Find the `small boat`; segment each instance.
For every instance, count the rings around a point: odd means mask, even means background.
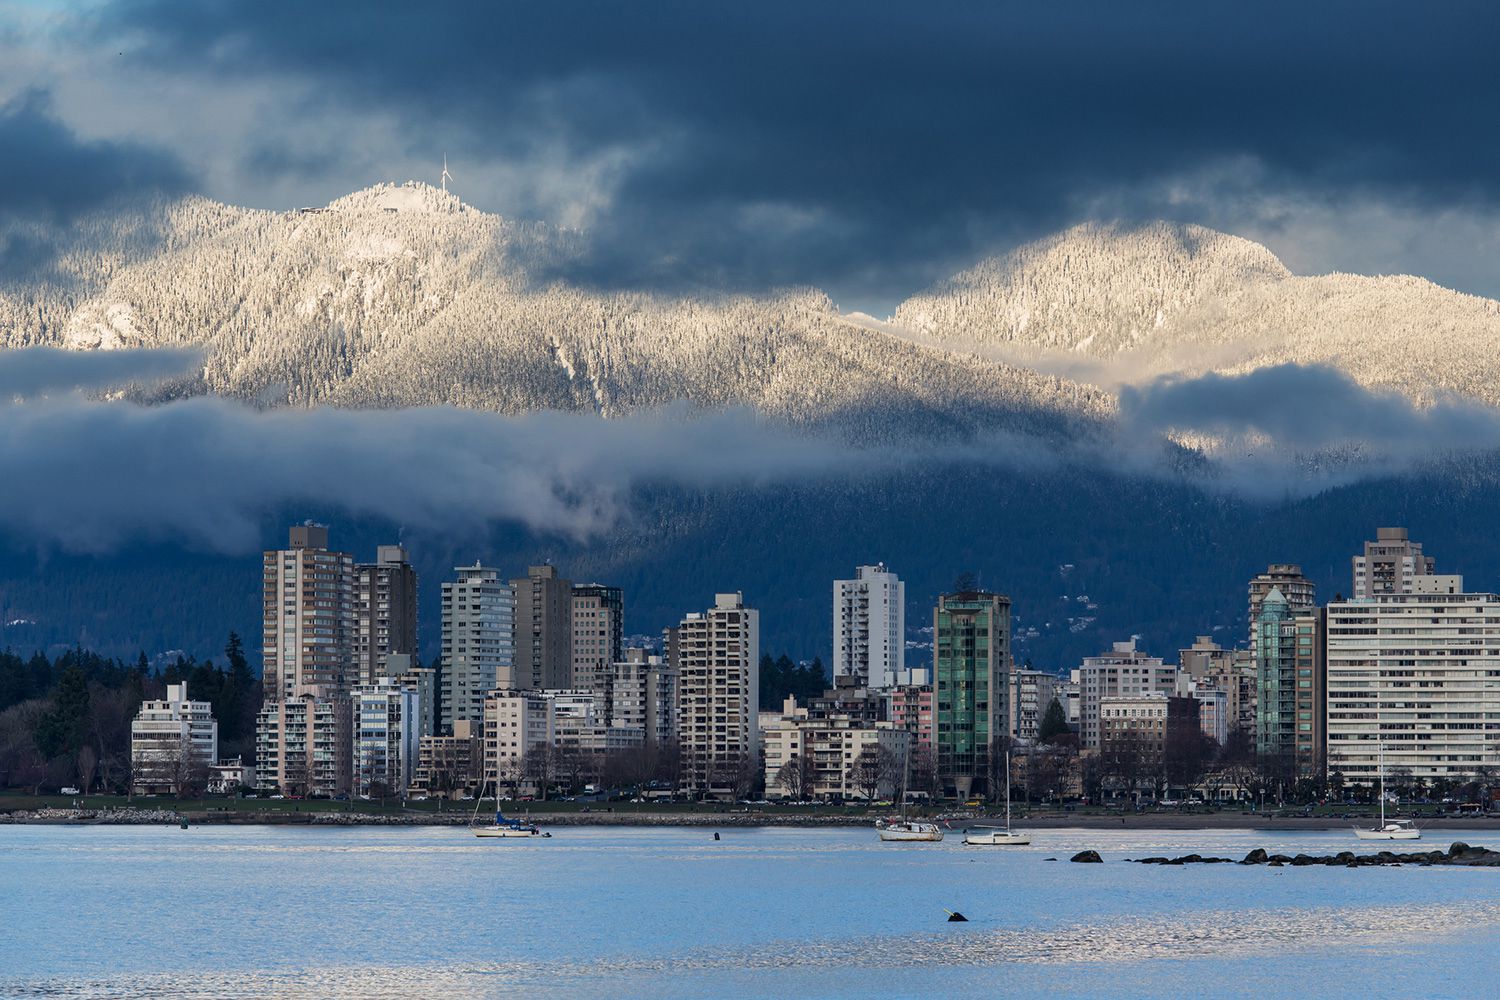
[[[477,818],[479,805],[485,788],[481,787],[480,793],[476,800],[475,813],[471,821],[471,830],[477,838],[550,838],[551,834],[542,831],[533,824],[519,819],[505,817],[499,806],[497,791],[496,809],[494,820],[491,824],[481,826],[473,824]]]
[[[1372,828],[1354,828],[1355,835],[1359,840],[1374,841],[1418,840],[1422,835],[1413,820],[1386,820],[1385,805],[1383,746],[1383,740],[1378,747],[1378,795],[1380,806],[1380,823]]]
[[[1011,830],[1011,819],[1010,756],[1007,751],[1005,764],[1006,774],[1006,820],[1004,828],[988,827],[976,827],[966,831],[963,844],[971,846],[1025,846],[1031,843],[1031,833]]]
[[[1421,833],[1412,820],[1392,820],[1374,828],[1355,828],[1355,834],[1359,840],[1417,840],[1421,838]]]
[[[943,840],[943,832],[935,822],[908,820],[906,816],[907,783],[910,764],[910,740],[908,740],[903,760],[900,817],[893,819],[877,820],[876,827],[881,842],[939,842]]]
[[[944,834],[937,824],[931,822],[896,819],[877,824],[879,839],[885,842],[939,842],[943,840]]]

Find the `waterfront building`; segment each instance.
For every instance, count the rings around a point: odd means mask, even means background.
[[[206,786],[209,778],[209,769],[218,759],[218,727],[209,702],[189,700],[187,684],[168,684],[164,699],[143,701],[131,725],[131,780],[135,794],[175,794],[186,785]]]
[[[765,756],[764,777],[768,798],[797,798],[839,801],[863,800],[872,792],[875,799],[893,799],[901,785],[900,769],[908,758],[912,734],[896,722],[867,722],[840,715],[813,717],[790,696],[780,713],[762,713]]]
[[[892,688],[888,691],[889,703],[887,718],[913,735],[912,749],[930,749],[932,745],[934,693],[929,671],[907,671],[908,676],[919,673],[923,682],[902,684]]]
[[[209,770],[207,790],[210,794],[225,795],[235,795],[243,788],[253,789],[256,785],[256,771],[253,765],[245,764],[242,757],[238,756],[231,760],[225,760],[211,766]]]
[[[418,758],[411,785],[411,791],[418,794],[446,795],[477,786],[481,778],[481,754],[480,725],[466,720],[454,722],[451,735],[428,735],[420,738],[418,746]]]
[[[491,788],[518,785],[529,768],[540,773],[544,779],[550,778],[545,759],[550,760],[548,753],[553,744],[552,717],[549,701],[543,692],[531,690],[494,691],[483,701],[482,754],[482,780]]]
[[[1011,672],[1010,697],[1010,735],[1019,742],[1030,743],[1036,740],[1039,728],[1048,708],[1056,697],[1060,678],[1052,673],[1027,669],[1017,669]]]
[[[266,702],[256,720],[256,775],[259,792],[279,791],[287,796],[332,797],[349,792],[352,781],[352,703],[345,689],[325,686],[298,686],[283,700]]]
[[[437,731],[452,734],[455,722],[466,721],[477,724],[482,721],[486,694],[496,689],[509,690],[519,686],[514,645],[515,598],[512,588],[500,579],[498,571],[476,563],[471,567],[455,567],[457,579],[442,583],[441,679]]]
[[[1200,712],[1196,699],[1160,692],[1150,692],[1128,695],[1108,695],[1101,698],[1099,704],[1100,750],[1106,754],[1127,748],[1139,756],[1139,765],[1148,769],[1160,766],[1167,748],[1168,741],[1175,727],[1200,728]]]
[[[356,632],[353,556],[328,549],[328,528],[309,523],[290,528],[288,549],[265,551],[263,558],[263,675],[265,698],[271,702],[288,697],[294,689],[306,687],[342,687],[354,681]]]
[[[422,716],[418,692],[385,677],[373,683],[356,687],[352,694],[352,743],[353,792],[358,796],[372,798],[393,794],[403,797],[415,774],[421,735]]]
[[[611,726],[607,715],[604,694],[595,691],[543,691],[552,719],[553,746],[565,755],[570,752],[595,757],[614,751],[642,747],[645,742],[645,727]]]
[[[1011,660],[1010,598],[986,591],[967,591],[941,596],[934,613],[935,736],[939,779],[945,789],[963,798],[984,787],[990,768],[991,741],[1008,733],[1008,701]]]
[[[1240,729],[1249,734],[1254,734],[1256,726],[1257,677],[1253,653],[1248,650],[1232,650],[1221,647],[1208,636],[1197,636],[1193,646],[1179,650],[1179,671],[1199,685],[1208,685],[1224,692],[1227,729]]]
[[[746,768],[757,766],[760,751],[757,715],[759,696],[759,611],[746,606],[741,593],[717,593],[713,608],[686,615],[678,626],[665,630],[666,657],[678,678],[678,739],[683,757],[684,786],[692,791],[715,796],[733,796]]]
[[[599,691],[605,695],[607,709],[613,665],[623,659],[623,594],[621,588],[597,584],[573,586],[571,602],[571,667],[566,686],[579,690]]]
[[[1353,783],[1374,784],[1382,751],[1388,778],[1406,774],[1422,780],[1467,780],[1500,767],[1500,682],[1500,595],[1465,592],[1461,576],[1425,574],[1409,581],[1410,592],[1382,592],[1370,597],[1329,604],[1326,612],[1327,767]]]
[[[1112,651],[1097,656],[1084,658],[1076,674],[1078,689],[1080,745],[1086,749],[1098,749],[1101,744],[1101,706],[1103,698],[1136,696],[1150,694],[1173,695],[1176,690],[1177,667],[1163,664],[1161,659],[1138,650],[1135,639],[1113,643]]]
[[[677,674],[662,656],[648,654],[643,648],[626,649],[624,660],[613,664],[610,684],[609,723],[612,727],[637,728],[643,732],[647,743],[664,747],[675,741],[677,730]]]
[[[388,678],[391,682],[416,694],[417,725],[416,730],[418,738],[436,734],[440,731],[437,722],[438,703],[440,698],[440,684],[437,670],[422,665],[414,655],[393,653],[386,658],[383,679]]]
[[[515,687],[535,690],[568,688],[572,685],[573,647],[573,588],[571,582],[558,576],[556,568],[549,565],[529,566],[527,576],[510,580],[514,598],[514,621]]]
[[[375,563],[362,563],[355,566],[355,610],[356,618],[355,651],[358,684],[370,684],[389,674],[385,662],[390,655],[416,656],[418,650],[417,595],[417,576],[402,545],[380,545]]]
[[[1265,598],[1256,625],[1255,660],[1257,683],[1256,749],[1260,755],[1294,761],[1297,775],[1311,778],[1323,774],[1325,743],[1324,737],[1326,678],[1324,666],[1324,614],[1319,608],[1295,614],[1278,590],[1273,589]]]
[[[1356,600],[1386,594],[1412,594],[1414,578],[1435,574],[1435,559],[1423,553],[1422,544],[1410,541],[1406,528],[1388,527],[1377,529],[1377,540],[1365,542],[1363,554],[1352,557],[1352,598]]]
[[[877,689],[892,687],[905,664],[905,585],[883,562],[875,565],[858,567],[855,579],[833,581],[833,675],[836,683],[840,678],[854,678],[856,686]]]

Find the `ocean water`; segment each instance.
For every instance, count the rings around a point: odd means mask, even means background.
[[[545,841],[479,841],[460,828],[0,827],[0,997],[844,997],[1475,996],[1493,992],[1500,969],[1500,870],[1428,867],[1358,869],[1131,865],[1124,857],[1194,852],[1239,857],[1255,846],[1291,854],[1375,850],[1345,832],[1045,830],[1029,848],[965,848],[956,835],[939,844],[883,845],[868,830],[730,829],[715,843],[710,829],[559,828]],[[1500,830],[1463,832],[1467,842],[1500,848]],[[1070,864],[1066,858],[1086,847],[1101,851],[1103,865]],[[1430,832],[1418,848],[1444,848],[1457,836]],[[945,908],[963,911],[969,923],[947,924]]]

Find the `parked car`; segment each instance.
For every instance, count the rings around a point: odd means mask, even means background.
[[[60,793],[64,795],[80,795],[80,790],[76,787],[68,786],[70,787],[64,787],[60,789]]]

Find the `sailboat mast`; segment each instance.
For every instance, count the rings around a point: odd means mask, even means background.
[[[1005,787],[1006,795],[1006,831],[1009,832],[1011,827],[1011,760],[1008,748],[1005,757],[1006,779]]]

